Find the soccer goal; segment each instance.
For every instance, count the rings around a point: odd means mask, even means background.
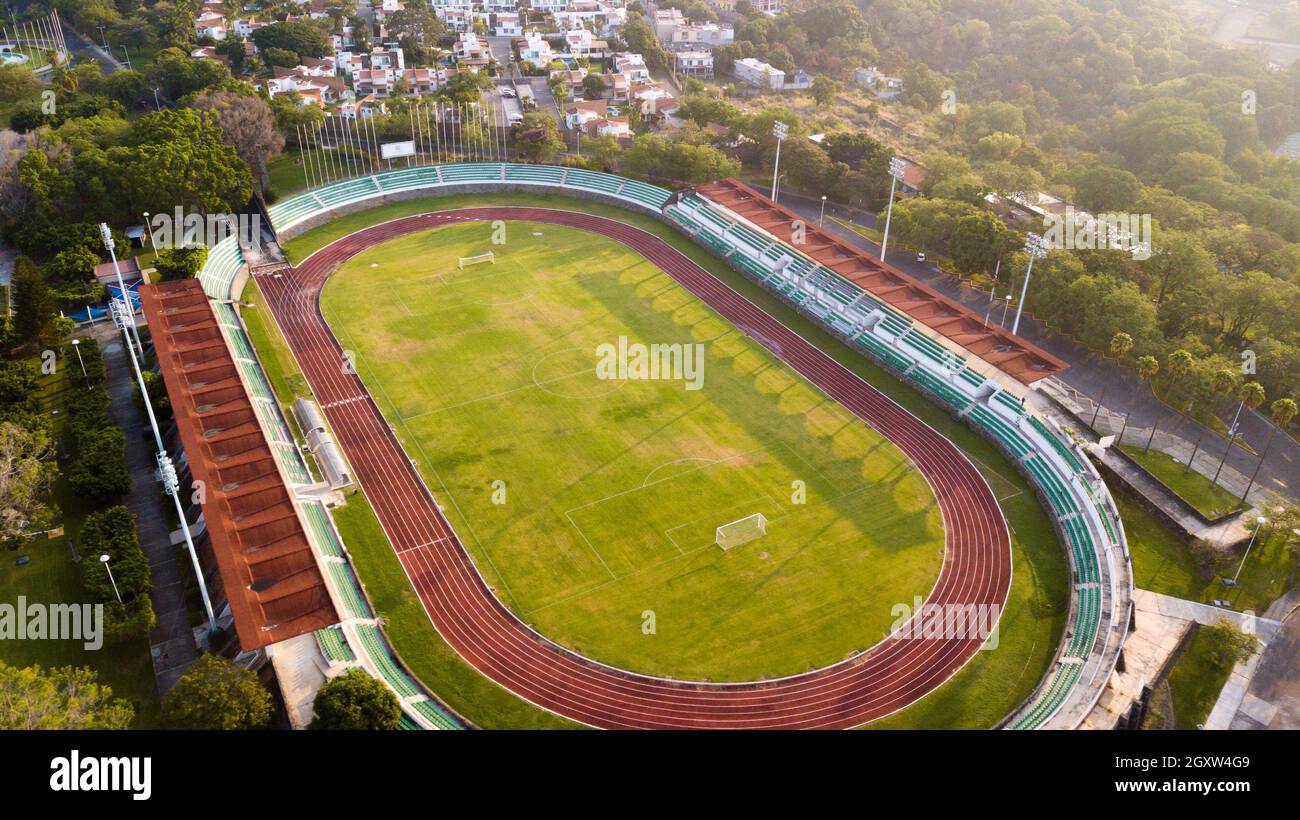
[[[730,523],[719,526],[716,530],[715,543],[723,549],[727,550],[748,543],[765,535],[766,531],[767,519],[761,514],[754,514]]]
[[[489,251],[483,254],[472,256],[462,257],[458,257],[458,269],[462,270],[467,266],[486,262],[487,263],[495,264],[495,257],[493,252]]]

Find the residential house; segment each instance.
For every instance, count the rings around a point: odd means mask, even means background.
[[[626,75],[631,82],[638,82],[650,80],[651,76],[643,56],[638,53],[627,52],[617,55],[614,61],[614,71]]]
[[[591,100],[579,99],[567,104],[565,108],[565,126],[569,129],[585,129],[588,124],[600,119],[604,119],[607,115],[608,103],[604,100]]]
[[[734,40],[734,29],[730,26],[721,26],[715,23],[685,23],[673,27],[669,33],[668,43],[673,47],[681,47],[702,46],[713,47],[732,44]]]
[[[489,45],[471,31],[462,34],[456,41],[453,47],[453,54],[457,63],[473,67],[487,66],[493,60]]]
[[[903,91],[903,81],[899,78],[886,75],[875,66],[870,66],[865,68],[856,68],[854,72],[854,80],[861,87],[882,99],[892,99],[898,97]]]
[[[520,61],[530,63],[537,68],[546,68],[554,59],[555,55],[548,41],[537,31],[528,32],[523,41],[517,41],[517,47]]]
[[[782,90],[785,83],[785,72],[757,59],[749,57],[735,60],[733,71],[736,79],[753,87],[766,90]]]
[[[603,59],[608,50],[607,41],[594,38],[591,32],[585,29],[578,29],[565,32],[566,53],[576,58]]]
[[[714,77],[714,60],[711,50],[699,50],[673,51],[674,69],[677,74],[692,77],[708,79]]]
[[[516,12],[509,13],[503,12],[499,12],[494,15],[495,19],[494,32],[496,36],[517,38],[522,36],[523,32],[520,15]]]
[[[684,25],[688,22],[680,10],[675,8],[668,9],[658,9],[654,12],[653,23],[657,38],[662,42],[670,40],[673,29],[678,26]]]
[[[208,37],[218,41],[225,40],[227,33],[227,21],[223,14],[212,11],[205,11],[196,17],[193,23],[195,37]]]

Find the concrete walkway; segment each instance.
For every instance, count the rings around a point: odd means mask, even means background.
[[[1232,729],[1300,729],[1300,589],[1293,589],[1273,604],[1266,613],[1267,617],[1281,622],[1281,628],[1246,670],[1239,666],[1229,684],[1224,689],[1207,725],[1219,728],[1225,725]],[[1238,670],[1243,673],[1239,681],[1237,674]]]
[[[111,399],[109,414],[115,424],[125,432],[127,464],[132,478],[132,491],[124,503],[136,518],[140,546],[149,558],[153,584],[152,601],[158,623],[149,636],[158,692],[163,695],[199,656],[187,607],[179,562],[188,559],[183,551],[173,546],[164,512],[161,486],[155,478],[154,444],[145,419],[134,402],[135,375],[120,334],[110,322],[101,322],[86,333],[99,341],[107,369],[106,387]]]

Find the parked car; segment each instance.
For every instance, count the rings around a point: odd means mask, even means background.
[[[926,260],[926,255],[924,251],[921,251],[916,254],[916,262],[920,263],[924,263]]]

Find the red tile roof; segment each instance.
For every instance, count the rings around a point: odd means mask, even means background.
[[[233,615],[235,628],[244,651],[260,648],[340,621],[289,490],[284,482],[200,282],[191,279],[141,286],[141,299],[191,472],[206,490],[202,508],[212,548]]]

